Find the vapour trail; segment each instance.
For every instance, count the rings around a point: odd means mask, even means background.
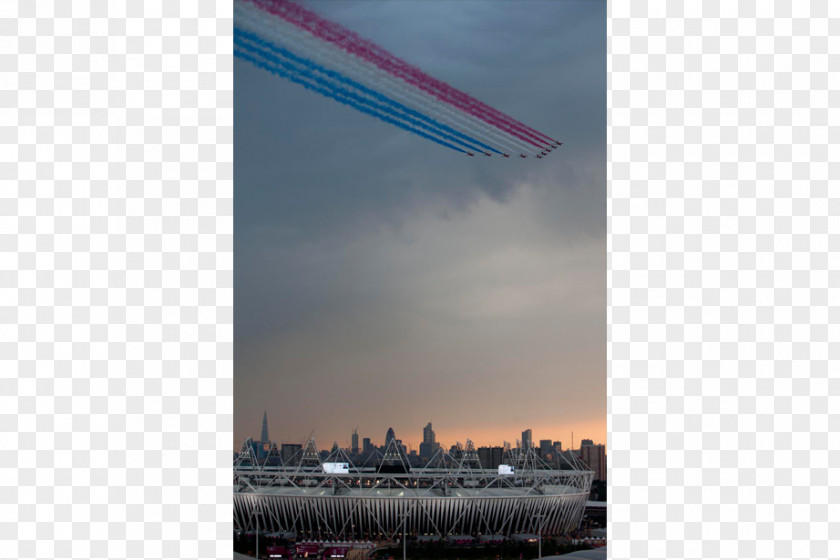
[[[258,5],[274,14],[303,28],[325,41],[331,42],[360,57],[364,58],[421,89],[470,113],[542,149],[552,146],[552,140],[504,114],[426,74],[373,43],[359,36],[352,31],[321,17],[317,14],[287,0],[252,0]]]
[[[539,159],[558,146],[545,135],[535,136],[522,124],[433,78],[356,34],[284,0],[235,0],[235,11],[237,55],[264,69],[373,116],[449,148],[470,155],[475,151],[488,155],[492,152],[509,157],[508,153],[533,154]]]
[[[459,99],[443,88],[430,86],[430,81],[425,79],[422,73],[412,72],[413,68],[372,44],[368,45],[359,36],[350,36],[350,32],[339,26],[331,24],[293,4],[282,1],[266,0],[253,0],[266,9],[310,32],[324,41],[331,41],[352,54],[368,60],[397,77],[433,95],[439,99],[487,121],[501,129],[538,147],[545,148],[520,133],[504,122],[488,117],[473,104]]]
[[[402,104],[428,114],[435,114],[436,119],[451,127],[458,127],[474,137],[483,137],[485,141],[508,153],[518,152],[539,153],[532,145],[523,143],[480,120],[432,97],[369,63],[318,39],[284,20],[270,16],[249,2],[238,2],[235,7],[235,19],[237,27],[244,27],[257,34],[270,38],[275,44],[284,45],[290,49],[303,48],[309,57],[325,66],[340,67],[343,73],[357,80],[375,84],[378,89],[389,95]]]
[[[415,128],[420,128],[453,144],[459,144],[474,151],[481,151],[476,145],[470,144],[421,120],[402,113],[388,106],[357,94],[348,88],[340,86],[332,81],[318,76],[317,73],[326,69],[317,70],[318,66],[262,39],[247,32],[235,28],[234,32],[235,44],[248,48],[254,52],[259,52],[262,58],[282,68],[286,71],[332,91],[380,113],[385,113],[396,119],[403,121]],[[368,89],[371,93],[378,93]],[[389,101],[387,97],[379,95]],[[432,120],[422,115],[427,120]],[[470,139],[479,144],[481,143]]]
[[[401,121],[388,117],[361,105],[329,89],[311,83],[294,74],[272,65],[253,51],[239,44],[235,44],[235,55],[250,62],[256,66],[282,77],[304,86],[304,87],[368,114],[451,149],[466,154],[466,151],[419,130],[415,129]]]
[[[386,96],[381,93],[343,75],[339,72],[330,70],[303,57],[297,56],[289,50],[264,40],[254,34],[235,28],[235,32],[250,41],[256,43],[293,62],[311,69],[323,75],[328,79],[334,80],[357,90],[361,93],[390,106],[407,115],[428,123],[432,130],[439,129],[445,134],[455,136],[472,143],[471,147],[476,150],[478,146],[495,151],[492,147],[486,145],[477,140],[439,122]]]

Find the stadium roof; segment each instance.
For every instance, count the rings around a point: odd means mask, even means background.
[[[439,490],[430,489],[378,488],[373,489],[359,488],[340,488],[337,493],[333,487],[319,487],[315,488],[284,486],[258,486],[246,493],[257,493],[261,495],[320,497],[387,498],[412,497],[421,497],[425,498],[444,497]],[[466,498],[475,497],[499,498],[512,497],[522,497],[531,493],[536,497],[544,495],[552,495],[575,494],[581,492],[580,488],[574,486],[542,485],[539,494],[528,488],[451,488],[445,497],[462,497]]]

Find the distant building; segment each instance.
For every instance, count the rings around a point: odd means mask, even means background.
[[[504,448],[500,446],[494,447],[482,447],[478,448],[478,454],[479,460],[483,469],[496,469],[503,461]]]
[[[385,447],[387,447],[390,441],[397,438],[395,438],[395,433],[392,427],[389,427],[389,428],[386,434],[385,443]]]
[[[554,449],[559,452],[562,451],[561,441],[554,441],[553,444]]]
[[[363,438],[363,445],[362,452],[366,455],[373,452],[374,448],[374,447],[371,442],[371,438]]]
[[[432,427],[432,423],[430,422],[424,427],[423,434],[423,443],[431,443],[435,442],[435,433]]]
[[[420,444],[419,455],[421,458],[428,461],[438,452],[440,448],[440,444],[437,442],[428,443],[424,442]]]
[[[580,457],[579,452],[567,448],[565,451],[558,452],[556,456],[557,458],[555,464],[559,469],[565,470],[572,467],[580,462]]]
[[[581,448],[584,446],[591,446],[593,445],[593,441],[589,439],[583,439],[581,442]]]
[[[540,440],[539,445],[539,450],[541,458],[545,458],[555,450],[552,444],[552,440]]]
[[[606,465],[605,446],[601,444],[595,445],[591,444],[582,445],[580,451],[580,457],[594,472],[594,480],[606,481]],[[590,442],[592,440],[583,440]]]
[[[435,438],[435,432],[433,431],[431,421],[423,428],[423,442],[420,444],[419,455],[421,459],[428,460],[432,458],[440,449],[440,445]]]
[[[260,441],[265,444],[267,444],[270,442],[269,438],[267,418],[267,411],[264,411],[264,418],[263,416],[261,435]]]
[[[527,429],[522,432],[522,436],[521,443],[523,449],[528,449],[533,447],[532,431],[531,429]]]
[[[280,452],[282,460],[284,465],[288,465],[296,455],[299,456],[295,459],[299,459],[300,453],[302,450],[302,444],[281,444]]]
[[[254,455],[258,460],[262,460],[265,456],[265,452],[263,450],[263,443],[260,441],[255,441],[251,440],[251,447]]]
[[[351,454],[355,455],[359,455],[359,437],[357,432],[354,428],[351,438]]]

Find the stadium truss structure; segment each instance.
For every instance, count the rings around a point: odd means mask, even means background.
[[[594,473],[572,453],[563,454],[564,468],[551,468],[539,458],[534,449],[505,448],[504,461],[513,469],[482,469],[476,450],[468,439],[466,447],[458,445],[455,453],[440,451],[423,467],[411,469],[402,449],[392,439],[382,453],[374,453],[359,465],[354,464],[343,450],[335,446],[327,458],[322,460],[313,439],[284,464],[273,443],[264,461],[258,461],[250,438],[243,445],[234,465],[234,522],[237,529],[244,531],[262,530],[296,535],[300,538],[333,540],[362,539],[392,541],[405,534],[411,539],[475,539],[489,541],[532,535],[559,535],[576,529],[582,519]]]

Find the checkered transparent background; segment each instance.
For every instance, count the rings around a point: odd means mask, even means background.
[[[39,2],[0,2],[0,135],[0,416],[0,493],[0,558],[222,558],[231,556],[232,350],[232,6],[205,2]]]
[[[838,376],[840,301],[840,223],[840,183],[840,5],[836,2],[659,2],[611,3],[610,36],[610,311],[609,451],[611,556],[615,558],[840,558],[840,494],[837,468],[840,464],[840,380]]]
[[[232,343],[232,6],[207,2],[38,2],[0,2],[0,456],[0,558],[227,558],[231,557]],[[831,2],[660,2],[613,2],[610,7],[610,368],[609,397],[610,557],[619,558],[839,558],[840,548],[831,538],[840,533],[838,326],[838,227],[840,139],[840,6]]]

